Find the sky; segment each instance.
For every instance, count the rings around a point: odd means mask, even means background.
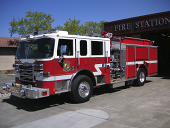
[[[50,14],[55,21],[52,23],[52,27],[56,27],[58,25],[63,26],[64,22],[65,22],[70,19],[69,18],[73,20],[73,19],[80,20],[82,24],[83,23],[89,21],[99,22],[104,20],[105,21],[109,22],[124,19],[156,13],[170,11],[170,0],[0,0],[0,37],[10,37],[9,29],[10,27],[8,23],[12,21],[13,17],[17,18],[25,17],[25,12],[30,11],[31,9],[32,12],[36,11],[41,12],[45,12],[46,14]],[[19,35],[15,34],[14,33],[13,37],[19,37]]]

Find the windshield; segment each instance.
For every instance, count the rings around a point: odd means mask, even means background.
[[[54,39],[52,38],[41,38],[43,39],[38,39],[32,40],[22,41],[19,43],[16,55],[17,60],[18,59],[33,59],[44,58],[48,58],[53,56],[54,46]]]

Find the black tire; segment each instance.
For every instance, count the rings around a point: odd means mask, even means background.
[[[73,101],[77,103],[81,103],[84,102],[89,101],[89,100],[91,97],[93,90],[93,85],[91,79],[85,75],[81,75],[77,77],[76,77],[72,83],[71,85],[71,89],[70,96]]]
[[[143,86],[145,84],[146,80],[146,73],[144,69],[142,68],[140,68],[137,74],[137,79],[133,82],[136,82],[134,84],[138,86]]]

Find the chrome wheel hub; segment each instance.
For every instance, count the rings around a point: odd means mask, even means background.
[[[139,79],[142,84],[145,80],[145,76],[144,72],[141,72],[139,76],[141,78]]]
[[[81,82],[78,89],[79,95],[83,98],[87,97],[89,95],[90,91],[90,86],[87,82],[83,81],[85,82]]]

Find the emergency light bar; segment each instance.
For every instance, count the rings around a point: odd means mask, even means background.
[[[27,34],[22,37],[28,39],[30,38],[33,38],[33,33],[29,33],[31,34]]]
[[[86,36],[97,37],[102,37],[101,34],[95,33],[87,33]]]
[[[23,38],[28,38],[26,39],[33,38],[33,36],[38,35],[45,34],[56,33],[62,35],[68,35],[68,32],[66,31],[62,31],[54,29],[49,29],[51,30],[46,30],[32,33],[24,35]]]
[[[58,33],[60,31],[55,29],[51,29],[49,30],[40,31],[36,34],[45,34],[54,33]]]

